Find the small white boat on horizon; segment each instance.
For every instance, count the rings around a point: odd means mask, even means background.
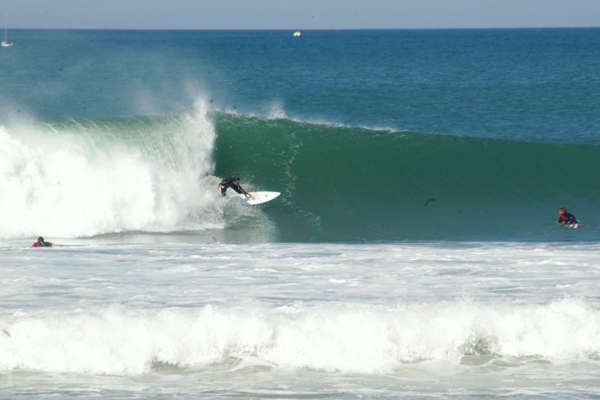
[[[293,33],[294,38],[295,37],[297,37],[301,36],[301,32],[299,31],[297,31]]]
[[[1,42],[2,47],[9,47],[13,46],[13,43],[8,41],[7,36],[7,16],[5,13],[5,36],[4,41]]]

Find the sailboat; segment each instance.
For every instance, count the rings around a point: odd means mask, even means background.
[[[13,46],[13,43],[8,41],[7,36],[7,16],[5,13],[5,36],[4,41],[1,42],[2,47],[9,47]]]

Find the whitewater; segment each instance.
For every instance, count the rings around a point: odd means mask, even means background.
[[[438,392],[449,398],[477,398],[481,396],[525,396],[534,391],[541,397],[547,390],[577,398],[585,381],[585,394],[600,394],[600,382],[594,378],[598,367],[600,319],[595,291],[600,277],[596,245],[466,243],[393,245],[291,244],[97,244],[76,239],[55,249],[32,250],[16,243],[1,245],[3,300],[0,343],[3,397],[40,391],[56,393],[60,397],[100,386],[99,398],[159,398],[166,393],[177,396],[320,397],[426,397]]]
[[[0,52],[0,324],[0,398],[188,399],[193,398],[367,398],[371,399],[600,398],[600,240],[600,199],[598,29],[536,30],[373,31],[304,31],[300,41],[283,31],[14,31],[11,50]],[[239,175],[246,190],[277,190],[282,196],[261,206],[250,206],[241,199],[215,197],[215,187],[223,177]],[[557,224],[558,208],[567,207],[581,222],[577,230]],[[54,248],[31,248],[39,235],[56,244]]]
[[[0,217],[0,236],[7,237],[36,235],[38,231],[49,235],[63,237],[91,236],[109,232],[164,229],[175,226],[187,215],[211,200],[209,193],[200,191],[198,181],[212,169],[211,153],[214,139],[214,129],[205,119],[206,113],[199,109],[166,124],[156,124],[149,128],[143,121],[128,127],[113,126],[108,129],[102,121],[70,121],[17,128],[17,132],[11,132],[6,128],[0,129],[0,169],[2,173],[2,201],[5,210]],[[202,227],[204,223],[198,222],[196,227]],[[160,151],[159,157],[151,157]]]

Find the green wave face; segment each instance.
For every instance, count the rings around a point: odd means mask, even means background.
[[[385,241],[408,240],[598,240],[600,221],[598,209],[600,194],[600,149],[596,146],[562,145],[511,142],[353,128],[295,122],[285,119],[267,120],[255,117],[214,114],[217,137],[214,156],[216,176],[241,175],[243,183],[252,189],[282,191],[281,199],[263,206],[276,225],[281,241]],[[578,231],[557,226],[557,210],[566,206],[581,222]]]

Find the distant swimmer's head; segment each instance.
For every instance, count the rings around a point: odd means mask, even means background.
[[[564,208],[559,209],[559,214],[563,214],[567,212],[567,209],[563,207]]]

